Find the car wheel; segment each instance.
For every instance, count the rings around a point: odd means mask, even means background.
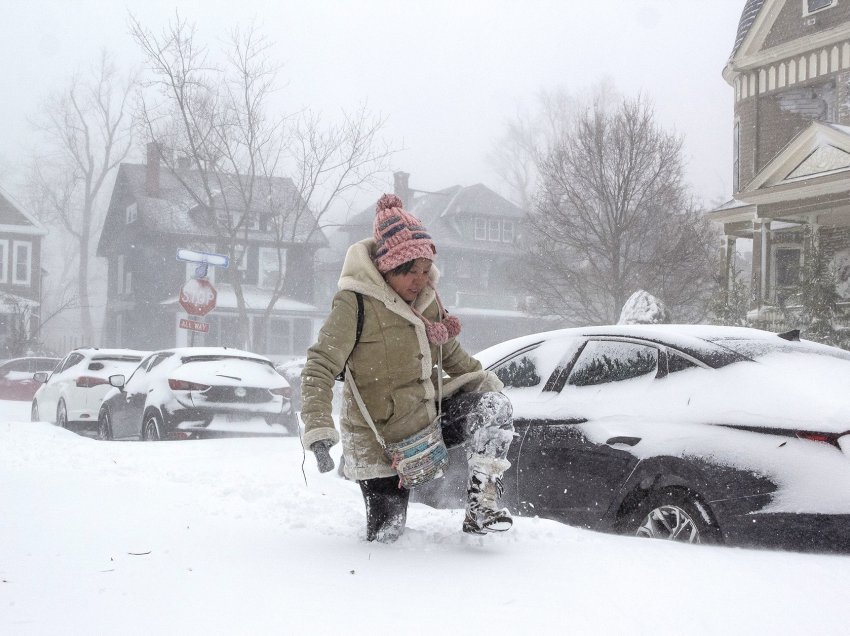
[[[108,409],[103,409],[100,414],[98,420],[98,424],[97,439],[107,441],[112,439],[112,432],[111,421]]]
[[[653,491],[643,500],[631,517],[632,521],[631,526],[633,534],[639,537],[661,539],[689,543],[713,544],[722,543],[722,535],[708,507],[689,490],[682,488],[667,488]]]
[[[60,400],[57,409],[56,424],[61,428],[68,428],[68,421],[66,405],[65,406],[64,400]]]
[[[142,439],[146,441],[158,441],[162,439],[162,419],[156,411],[149,411],[145,416],[142,429]]]
[[[37,401],[34,400],[32,404],[31,411],[31,421],[34,422],[40,421],[39,412]]]

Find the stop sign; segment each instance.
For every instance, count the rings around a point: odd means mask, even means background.
[[[199,279],[193,278],[185,282],[180,291],[179,300],[180,305],[188,314],[198,316],[203,316],[210,312],[216,305],[217,294],[215,289],[207,279]]]

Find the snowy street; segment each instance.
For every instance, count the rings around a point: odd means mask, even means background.
[[[27,402],[4,402],[0,412],[0,634],[165,634],[396,633],[400,634],[532,632],[553,629],[569,633],[736,634],[846,633],[850,557],[814,555],[681,545],[598,534],[543,520],[521,518],[507,535],[475,537],[461,533],[461,511],[440,511],[412,503],[406,533],[395,545],[368,544],[363,539],[364,513],[359,488],[333,474],[319,475],[310,456],[305,464],[307,487],[301,471],[302,455],[298,439],[235,439],[156,443],[98,442],[43,423],[29,423]]]

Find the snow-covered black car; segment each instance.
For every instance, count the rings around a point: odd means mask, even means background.
[[[850,352],[755,329],[702,326],[634,325],[568,329],[528,336],[497,345],[477,354],[481,362],[501,378],[513,403],[517,434],[509,455],[512,466],[505,476],[505,501],[522,515],[539,515],[583,527],[679,541],[781,546],[846,552],[850,544]],[[461,505],[466,478],[463,452],[456,449],[448,478],[419,489],[418,499],[434,505]]]
[[[113,387],[103,400],[98,419],[98,438],[103,439],[139,439],[150,440],[249,435],[284,435],[289,432],[281,423],[281,418],[290,412],[290,387],[267,358],[253,353],[222,347],[194,347],[158,351],[145,358],[128,379],[118,374],[108,378]]]

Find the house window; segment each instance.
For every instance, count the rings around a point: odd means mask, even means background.
[[[29,285],[31,281],[31,243],[15,241],[13,244],[13,284]]]
[[[120,295],[124,293],[124,273],[125,255],[118,255],[116,262],[116,273],[115,278],[116,294]]]
[[[805,16],[818,11],[829,8],[837,4],[837,0],[803,0],[803,15]]]
[[[801,263],[801,249],[794,247],[774,248],[774,260],[775,284],[777,288],[784,287],[792,287],[798,285],[800,281]]]
[[[502,223],[502,241],[506,243],[512,243],[514,239],[514,225],[513,221],[505,220]]]
[[[138,207],[136,202],[135,202],[126,207],[126,223],[129,224],[135,222],[138,216]]]
[[[116,294],[120,295],[124,294],[128,294],[132,292],[132,273],[127,266],[127,261],[125,255],[118,255],[116,265],[115,280]]]
[[[475,218],[475,222],[474,235],[475,240],[487,240],[487,223],[486,219],[480,218]]]
[[[237,264],[237,269],[242,272],[247,271],[248,267],[248,253],[247,246],[243,245],[237,245],[234,249],[234,259]]]
[[[260,248],[259,253],[259,287],[265,289],[275,289],[279,287],[280,280],[285,273],[286,263],[286,249],[281,249],[279,254],[279,250],[274,248]]]
[[[9,243],[7,239],[2,239],[0,242],[0,283],[4,283],[8,282],[8,249]]]
[[[291,322],[289,319],[277,318],[271,318],[269,321],[268,336],[266,348],[269,353],[273,352],[279,355],[293,354],[293,350]]]
[[[490,220],[489,222],[488,241],[500,241],[501,227],[501,222],[498,220]]]

